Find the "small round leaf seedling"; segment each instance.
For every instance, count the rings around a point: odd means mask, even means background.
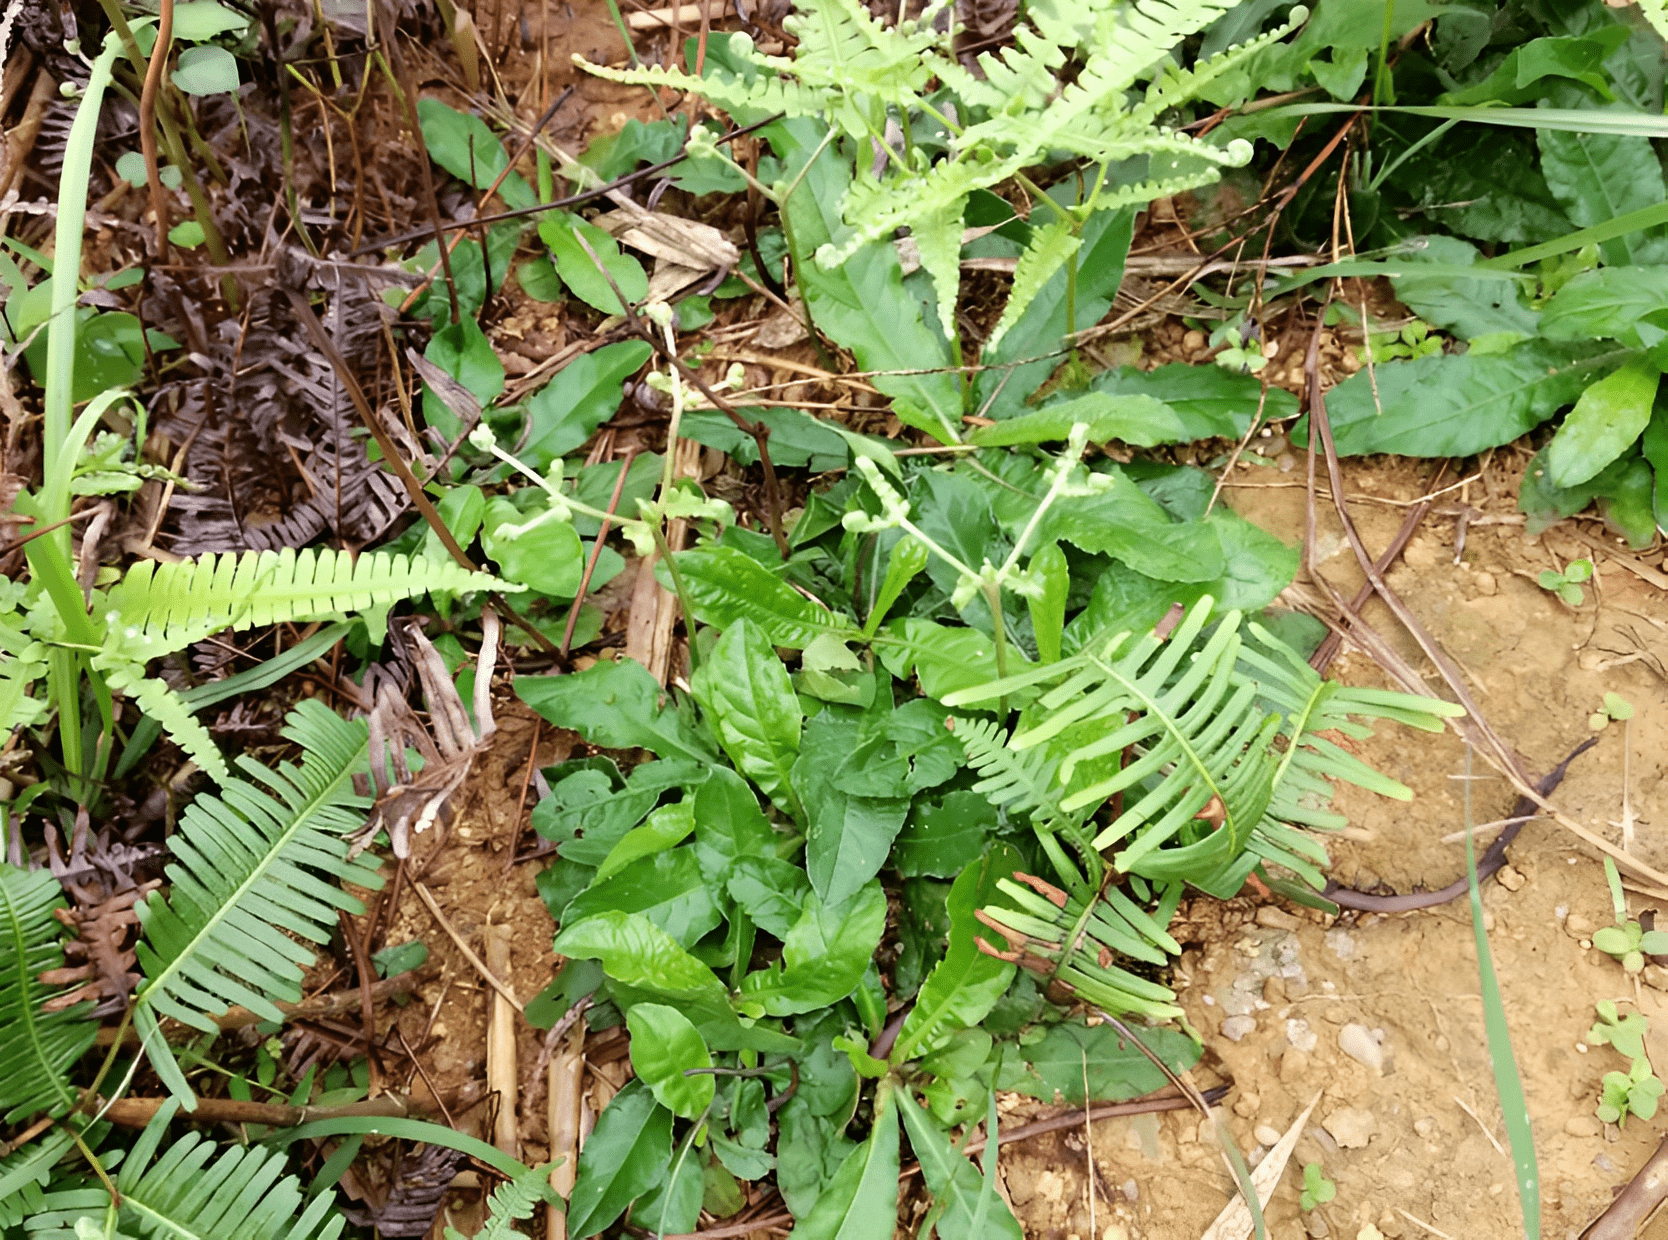
[[[1584,592],[1581,585],[1594,577],[1594,567],[1591,559],[1583,558],[1571,562],[1562,571],[1546,570],[1540,573],[1537,579],[1542,588],[1557,594],[1567,606],[1576,607],[1584,603]]]
[[[1303,1171],[1303,1188],[1300,1195],[1300,1207],[1305,1212],[1313,1210],[1317,1206],[1332,1201],[1336,1194],[1336,1185],[1326,1177],[1320,1164],[1311,1162],[1305,1165]]]

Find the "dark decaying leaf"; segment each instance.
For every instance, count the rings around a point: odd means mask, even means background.
[[[310,344],[281,300],[257,297],[248,330],[238,337],[235,321],[222,324],[222,340],[203,358],[211,373],[173,389],[177,402],[162,426],[179,443],[196,431],[181,472],[204,489],[175,495],[171,509],[179,534],[169,549],[181,554],[303,545],[326,532],[355,543],[384,538],[410,502],[398,479],[380,464],[367,460],[360,417],[330,362]],[[328,304],[326,328],[350,364],[370,369],[379,345],[380,316],[386,308],[364,281],[341,279]]]
[[[398,1160],[390,1182],[384,1189],[379,1203],[373,1202],[369,1191],[363,1205],[340,1204],[340,1213],[356,1226],[376,1228],[378,1234],[385,1237],[414,1237],[428,1234],[450,1183],[467,1157],[462,1152],[438,1145],[421,1145],[415,1153],[408,1153]],[[356,1178],[362,1186],[367,1175],[358,1172]]]

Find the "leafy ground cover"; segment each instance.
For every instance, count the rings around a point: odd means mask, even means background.
[[[128,11],[111,1],[94,26],[31,29],[4,96],[21,118],[3,180],[40,197],[4,234],[8,523],[0,604],[5,853],[0,865],[0,1224],[8,1235],[687,1235],[1197,1235],[1235,1194],[1245,1215],[1213,1234],[1579,1231],[1644,1160],[1640,1132],[1656,1110],[1657,932],[1624,891],[1668,895],[1630,766],[1657,728],[1668,301],[1662,10],[1522,1],[1499,6],[1036,3],[873,12],[843,0],[699,19],[589,8],[571,24],[492,10],[246,11],[206,0]],[[1477,944],[1437,913],[1340,915],[1339,887],[1442,887],[1464,856],[1415,862],[1437,823],[1482,823],[1446,780],[1473,749],[1518,793],[1595,728],[1620,749],[1620,819],[1554,809],[1575,871],[1520,856],[1471,897]],[[1544,1044],[1563,1027],[1626,1061],[1575,1067]],[[1536,997],[1551,966],[1610,989]],[[1593,1234],[1627,1234],[1640,1180]],[[1451,1066],[1467,1119],[1433,1103]]]

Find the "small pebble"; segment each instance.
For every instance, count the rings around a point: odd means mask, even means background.
[[[1589,938],[1597,928],[1596,924],[1589,918],[1579,913],[1571,912],[1564,921],[1564,930],[1571,937],[1579,939]]]
[[[1565,1133],[1573,1137],[1584,1138],[1589,1138],[1598,1136],[1602,1130],[1602,1126],[1596,1118],[1590,1115],[1578,1115],[1567,1120],[1564,1126]]]
[[[1248,1014],[1228,1017],[1223,1023],[1219,1032],[1230,1041],[1238,1042],[1256,1029],[1256,1019]]]
[[[1267,1123],[1257,1125],[1253,1131],[1253,1138],[1261,1145],[1271,1148],[1277,1144],[1281,1136],[1280,1131]]]
[[[1233,1113],[1241,1118],[1249,1118],[1256,1114],[1260,1106],[1261,1101],[1260,1096],[1254,1093],[1242,1092],[1232,1105]]]
[[[1292,931],[1299,929],[1301,925],[1300,919],[1282,909],[1273,906],[1265,905],[1257,909],[1255,917],[1256,923],[1261,926]]]
[[[1527,880],[1523,874],[1510,865],[1504,865],[1497,873],[1496,877],[1500,885],[1513,892],[1519,891],[1525,884]]]
[[[1182,340],[1182,348],[1187,352],[1191,353],[1200,351],[1206,346],[1207,338],[1203,332],[1195,329],[1186,331]]]
[[[1320,1240],[1330,1235],[1329,1228],[1323,1215],[1316,1211],[1311,1211],[1303,1216],[1303,1224],[1307,1235],[1315,1240]]]
[[[1417,1135],[1427,1140],[1438,1131],[1438,1125],[1434,1117],[1427,1116],[1415,1121],[1414,1128]]]
[[[1134,1203],[1138,1201],[1140,1196],[1139,1184],[1134,1179],[1130,1179],[1123,1184],[1121,1190],[1124,1197],[1127,1202]]]
[[[1366,1147],[1377,1130],[1377,1119],[1371,1112],[1361,1108],[1349,1107],[1340,1107],[1325,1117],[1322,1122],[1323,1129],[1344,1149],[1357,1149]]]
[[[1352,1059],[1376,1072],[1382,1072],[1384,1064],[1384,1052],[1382,1044],[1382,1031],[1371,1031],[1363,1025],[1356,1023],[1348,1023],[1339,1030],[1337,1039],[1340,1049]]]
[[[1291,1018],[1286,1021],[1286,1034],[1288,1042],[1293,1048],[1306,1053],[1313,1052],[1318,1044],[1318,1036],[1303,1018]]]

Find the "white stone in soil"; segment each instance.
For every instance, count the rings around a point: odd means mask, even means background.
[[[1371,1137],[1377,1130],[1377,1121],[1371,1111],[1354,1107],[1340,1107],[1324,1117],[1322,1125],[1325,1130],[1342,1149],[1356,1149],[1366,1147]]]
[[[1237,1042],[1256,1030],[1256,1021],[1254,1017],[1249,1015],[1234,1015],[1224,1021],[1221,1028],[1222,1035],[1231,1041]]]
[[[1370,1030],[1362,1024],[1348,1023],[1341,1027],[1337,1036],[1339,1047],[1346,1055],[1376,1072],[1382,1072],[1384,1064],[1384,1050],[1382,1044],[1383,1030]]]

